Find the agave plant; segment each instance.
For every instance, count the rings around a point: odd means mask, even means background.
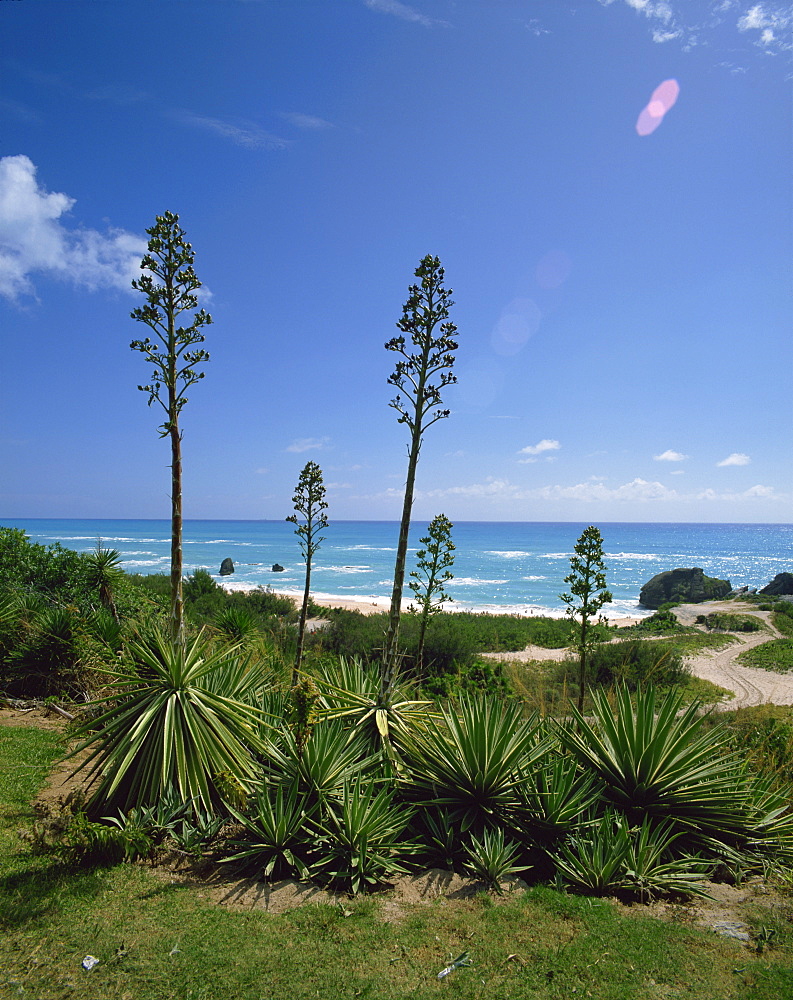
[[[382,785],[378,790],[375,782],[357,778],[344,784],[340,800],[330,804],[322,821],[317,824],[319,857],[315,868],[356,894],[366,887],[383,881],[389,876],[407,872],[405,867],[398,859],[416,848],[401,837],[413,812],[394,800],[393,790]]]
[[[289,786],[267,786],[258,792],[246,815],[232,809],[232,813],[245,829],[247,836],[244,840],[233,840],[230,845],[241,849],[224,860],[228,862],[240,861],[255,864],[266,878],[283,870],[296,871],[303,878],[309,877],[309,868],[305,856],[307,843],[312,840],[310,822],[316,811],[316,803],[312,804],[299,790],[296,782]]]
[[[522,718],[522,709],[519,703],[506,704],[484,696],[462,698],[458,711],[445,707],[441,721],[430,717],[422,731],[400,732],[398,742],[408,773],[406,788],[411,797],[447,808],[462,832],[496,823],[513,813],[520,803],[519,790],[532,764],[544,755],[548,743],[538,735],[539,722],[536,716],[527,721]]]
[[[423,808],[415,815],[412,831],[418,846],[418,852],[422,861],[430,866],[448,869],[454,869],[462,862],[463,848],[459,827],[444,809],[434,808]]]
[[[341,657],[314,680],[322,695],[320,713],[328,718],[345,718],[351,720],[375,742],[388,741],[395,731],[403,730],[427,718],[427,710],[432,702],[413,698],[411,686],[396,676],[384,699],[381,689],[380,671],[376,664],[366,664],[357,659]]]
[[[192,800],[208,809],[215,808],[223,797],[219,785],[235,782],[245,789],[252,788],[259,776],[255,756],[265,750],[257,733],[259,712],[235,695],[245,692],[248,683],[245,673],[226,669],[223,693],[211,690],[206,679],[224,663],[228,669],[231,653],[228,649],[210,651],[202,634],[184,648],[174,645],[161,634],[155,634],[150,643],[130,643],[130,652],[143,671],[130,667],[104,671],[110,676],[116,693],[101,715],[77,731],[85,738],[70,756],[85,750],[91,751],[77,770],[87,769],[90,776],[99,782],[90,801],[91,812],[126,811],[132,808],[154,804],[174,786],[184,801]]]
[[[640,827],[632,829],[626,816],[610,808],[589,828],[570,837],[569,841],[561,846],[554,856],[558,874],[570,888],[583,893],[600,895],[621,891],[635,893],[645,900],[660,893],[707,895],[701,883],[711,868],[700,859],[691,856],[673,857],[670,848],[680,835],[669,822],[654,826],[646,816]]]
[[[582,832],[572,836],[552,856],[557,868],[557,873],[568,887],[582,893],[600,895],[612,892],[619,888],[630,850],[630,826],[626,817],[612,810],[607,810],[597,823]]]
[[[276,734],[265,738],[266,752],[263,767],[271,781],[296,785],[313,800],[326,800],[330,795],[340,792],[345,783],[359,775],[371,772],[382,760],[380,753],[372,753],[370,745],[357,731],[346,728],[341,720],[331,720],[315,726],[304,745],[299,743],[293,730],[284,727]]]
[[[529,769],[521,768],[518,773],[519,780],[516,786],[516,805],[509,823],[515,830],[543,845],[554,842],[571,830],[580,828],[590,809],[601,798],[602,786],[596,775],[582,772],[576,760],[568,754],[559,753],[558,744],[537,765]]]
[[[528,870],[529,866],[516,863],[520,860],[520,849],[518,844],[511,840],[506,840],[502,827],[492,829],[485,827],[481,839],[471,835],[469,844],[463,846],[468,859],[464,862],[464,868],[496,890],[500,892],[500,884],[506,877]]]
[[[242,643],[255,638],[261,633],[257,619],[244,608],[232,606],[223,609],[216,613],[213,620],[213,628],[229,642]]]
[[[613,711],[603,691],[592,694],[592,723],[572,709],[577,728],[561,728],[560,740],[579,761],[603,780],[603,795],[636,823],[649,816],[658,821],[670,818],[680,827],[712,837],[743,838],[747,832],[750,802],[749,787],[737,754],[729,752],[717,729],[704,733],[696,702],[683,709],[680,693],[668,692],[657,709],[654,688],[639,689],[635,696],[635,709],[625,685],[616,689],[616,706]]]

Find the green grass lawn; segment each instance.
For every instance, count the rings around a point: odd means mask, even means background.
[[[29,804],[59,748],[55,735],[32,730],[0,728],[0,774],[4,775],[0,795],[0,997],[100,1000],[300,1000],[317,997],[422,998],[443,995],[462,998],[569,1000],[578,996],[609,1000],[653,1000],[671,998],[706,1000],[776,1000],[793,995],[793,922],[758,911],[753,927],[775,946],[760,954],[681,921],[664,922],[643,915],[639,906],[626,915],[608,901],[569,896],[541,885],[498,904],[485,893],[468,900],[440,899],[430,905],[400,905],[399,919],[385,920],[381,897],[358,898],[342,906],[309,905],[282,915],[231,911],[202,898],[201,887],[180,884],[142,864],[74,870],[45,857],[33,857],[14,832],[32,819]],[[439,982],[436,973],[464,950],[473,962]],[[89,973],[80,964],[88,953],[101,960]]]

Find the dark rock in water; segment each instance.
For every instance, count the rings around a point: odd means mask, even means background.
[[[770,583],[759,591],[760,594],[769,595],[793,595],[793,573],[787,572],[783,572],[776,575]]]
[[[274,563],[272,567],[272,572],[282,572],[284,571],[284,567],[278,563]]]
[[[233,574],[235,570],[233,562],[231,558],[227,557],[222,561],[219,572],[219,576],[225,576]]]
[[[651,609],[657,609],[663,604],[669,602],[694,603],[719,599],[728,595],[731,591],[730,581],[707,577],[701,568],[679,568],[658,574],[642,587],[639,598],[640,604]]]

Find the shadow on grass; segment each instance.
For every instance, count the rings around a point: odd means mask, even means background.
[[[52,861],[42,863],[40,859],[30,858],[28,864],[22,863],[16,871],[0,879],[0,928],[9,930],[22,928],[27,924],[39,919],[58,907],[63,900],[95,898],[102,890],[104,885],[101,868],[90,871]]]

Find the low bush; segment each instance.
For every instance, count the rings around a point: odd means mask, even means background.
[[[779,673],[786,673],[793,670],[793,638],[784,638],[767,642],[739,654],[738,660],[742,665],[764,669]]]
[[[722,612],[714,612],[707,615],[698,615],[695,620],[697,624],[702,624],[709,630],[740,632],[756,632],[762,630],[762,622],[756,617],[752,615],[744,615]]]
[[[652,683],[661,687],[675,686],[685,681],[687,672],[680,652],[672,646],[661,646],[653,642],[629,641],[597,645],[591,655],[588,664],[590,683],[600,686],[611,687],[618,683],[626,683],[631,691],[643,684]]]

